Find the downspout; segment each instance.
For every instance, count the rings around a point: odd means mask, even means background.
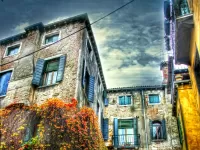
[[[144,121],[145,135],[145,140],[146,150],[148,150],[148,136],[147,129],[146,120],[146,116],[145,103],[144,94],[142,89],[141,91],[140,95],[141,93],[142,106],[142,110]]]

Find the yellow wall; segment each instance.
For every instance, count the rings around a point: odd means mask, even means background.
[[[188,85],[182,85],[178,87],[178,103],[177,108],[180,107],[182,108],[178,110],[180,112],[176,112],[182,115],[182,121],[184,125],[185,135],[185,142],[188,142],[187,143],[188,150],[199,150],[200,148],[200,115],[197,110],[196,104],[196,100],[194,94],[194,90]],[[186,147],[184,144],[183,148],[184,150]]]
[[[194,73],[194,69],[196,53],[196,46],[200,55],[200,0],[193,0],[193,4],[191,3],[192,1],[190,0],[189,0],[190,8],[191,9],[193,13],[194,27],[192,31],[190,52],[190,60],[191,66],[189,66],[189,70],[190,76],[192,82],[192,86],[194,91],[194,97],[196,100],[196,108],[197,106],[199,113],[200,111],[200,95],[198,91],[196,80],[195,74]]]
[[[190,61],[189,72],[191,80],[191,86],[189,85],[182,85],[178,87],[178,91],[177,112],[177,116],[180,115],[184,133],[182,134],[185,135],[182,147],[182,150],[186,150],[188,147],[188,150],[200,150],[200,94],[197,87],[196,79],[194,71],[195,60],[196,54],[196,49],[198,49],[200,55],[200,0],[188,0],[189,6],[192,13],[193,13],[194,27],[192,31],[190,47]]]

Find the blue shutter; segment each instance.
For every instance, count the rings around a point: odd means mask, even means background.
[[[105,107],[107,107],[109,102],[108,103],[108,98],[106,98],[105,97],[104,102]]]
[[[170,21],[166,20],[165,20],[164,24],[165,34],[168,35],[170,34]]]
[[[85,75],[86,71],[85,66],[85,60],[83,60],[83,64],[82,73],[82,87],[86,86],[85,85]]]
[[[163,133],[162,131],[163,135],[163,139],[167,140],[165,139],[167,139],[166,130],[166,122],[164,118],[162,121],[162,129]]]
[[[89,78],[89,85],[88,96],[88,100],[89,102],[93,102],[94,100],[94,87],[95,81],[95,77],[91,76]]]
[[[57,82],[58,82],[62,81],[65,67],[66,61],[66,56],[64,55],[62,55],[59,60],[59,64],[57,78]]]
[[[164,3],[164,14],[165,18],[169,20],[170,18],[170,4],[169,0],[165,0]]]
[[[113,139],[114,137],[114,147],[117,147],[118,145],[118,119],[116,118],[114,118],[114,131],[113,129],[114,133],[113,135],[114,135]]]
[[[152,120],[149,120],[149,123],[150,135],[151,140],[153,140],[153,127]]]
[[[137,117],[133,119],[133,123],[134,133],[134,146],[139,146],[138,132],[138,117]]]
[[[13,72],[10,71],[8,72],[3,73],[3,75],[1,75],[0,80],[0,96],[5,95],[6,95],[9,81],[10,81],[11,73]]]
[[[103,120],[103,136],[104,140],[108,140],[108,126],[109,122],[108,118],[104,119]]]
[[[32,132],[30,128],[28,127],[27,126],[25,133],[25,135],[23,141],[24,143],[29,141],[32,137]]]
[[[40,84],[40,83],[42,76],[44,66],[45,60],[43,59],[38,59],[36,65],[35,71],[33,77],[32,84],[35,85],[39,86]]]

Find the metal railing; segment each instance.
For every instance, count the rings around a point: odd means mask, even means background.
[[[113,143],[114,147],[139,147],[140,143],[140,135],[138,134],[125,134],[121,135],[113,136]]]
[[[191,13],[189,7],[187,0],[174,0],[174,8],[176,17],[181,17],[187,15],[189,15]]]

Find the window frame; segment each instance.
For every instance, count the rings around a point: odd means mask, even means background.
[[[126,94],[128,95],[119,95],[118,97],[118,105],[121,106],[131,106],[133,103],[132,95],[130,94]],[[130,96],[131,98],[131,103],[129,104],[124,105],[120,105],[119,100],[120,100],[119,97],[121,97],[122,96]]]
[[[57,42],[56,40],[56,42],[52,42],[47,44],[45,44],[45,41],[46,37],[50,37],[55,35],[58,34],[58,42],[61,38],[61,30],[57,31],[54,31],[49,33],[45,33],[43,36],[42,42],[42,46],[47,46]]]
[[[10,68],[12,69],[8,69],[6,70],[0,71],[0,74],[4,74],[3,73],[11,71],[11,74],[10,79],[8,83],[8,85],[9,87],[9,84],[12,78],[14,70],[14,68]],[[0,99],[2,97],[5,97],[7,95],[7,91],[6,94],[4,95],[0,95]],[[8,88],[7,86],[7,90],[8,90]]]
[[[43,82],[44,75],[44,71],[43,69],[42,76],[40,83],[41,84],[38,88],[46,87],[58,84],[58,82],[57,82],[53,84],[48,85],[44,85],[42,84]],[[50,61],[54,59],[58,59],[58,64],[59,62],[59,58],[63,55],[61,54],[58,55],[46,58],[44,58],[44,61]],[[59,68],[59,65],[58,66]],[[45,69],[45,68],[44,67],[44,69]]]
[[[19,43],[16,43],[6,47],[6,50],[5,50],[3,58],[14,56],[18,54],[19,54],[20,50],[21,52],[22,42],[17,42]],[[8,49],[13,47],[18,46],[19,44],[19,49],[17,53],[12,55],[7,55],[8,51]]]
[[[163,129],[162,122],[159,120],[156,120],[152,121],[152,131],[154,126],[156,126],[154,124],[158,123],[161,128],[160,135],[161,133],[160,138],[156,139],[155,140],[152,134],[152,141],[159,141],[164,140],[163,136],[164,132],[163,134]]]
[[[148,105],[157,105],[161,104],[161,98],[160,94],[156,94],[152,93],[153,94],[148,94],[148,101]],[[150,103],[150,99],[149,98],[151,95],[158,95],[159,99],[159,103]]]

